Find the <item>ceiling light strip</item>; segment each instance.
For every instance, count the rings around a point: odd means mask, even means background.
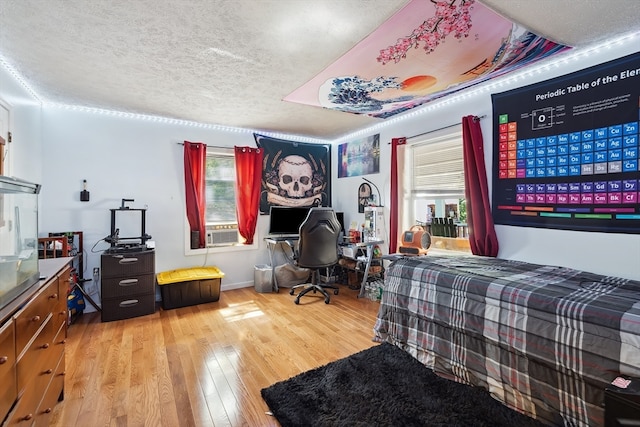
[[[150,121],[158,123],[182,126],[194,127],[202,129],[236,133],[244,133],[251,134],[256,133],[275,138],[298,141],[299,142],[322,143],[330,143],[328,140],[312,138],[304,136],[279,133],[275,133],[267,131],[205,123],[173,118],[133,113],[75,105],[48,102],[44,102],[45,106],[68,110],[128,119],[146,121]]]
[[[0,63],[15,80],[27,91],[32,98],[41,103],[43,102],[41,98],[33,89],[22,77],[19,73],[6,59],[1,53],[0,56]]]

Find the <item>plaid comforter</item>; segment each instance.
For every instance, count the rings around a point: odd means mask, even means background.
[[[466,257],[430,256],[395,260],[386,271],[384,292],[374,331],[376,341],[388,341],[404,349],[440,374],[458,381],[487,388],[494,397],[511,407],[550,424],[573,426],[602,426],[604,422],[604,389],[618,376],[640,377],[640,281],[603,276],[566,268],[474,256]]]

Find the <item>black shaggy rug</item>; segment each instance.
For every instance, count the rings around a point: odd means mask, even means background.
[[[485,390],[450,381],[438,376],[407,353],[390,344],[383,343],[345,358],[274,384],[261,390],[262,397],[282,427],[297,426],[430,426],[542,427],[542,423],[508,408],[492,398]]]

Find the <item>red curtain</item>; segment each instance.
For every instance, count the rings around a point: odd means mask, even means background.
[[[469,234],[470,246],[473,254],[477,255],[497,257],[499,246],[492,218],[484,156],[483,139],[478,116],[467,116],[462,118],[465,185],[465,192],[467,203],[467,222],[469,226]]]
[[[204,180],[206,161],[206,145],[202,143],[195,143],[184,141],[184,170],[185,182],[186,210],[192,236],[194,232],[199,232],[198,248],[205,248],[205,180]],[[192,249],[194,249],[194,243],[192,239]]]
[[[403,138],[393,138],[391,142],[391,162],[390,193],[391,191],[390,200],[391,204],[390,209],[390,226],[389,249],[389,254],[397,253],[398,233],[399,201],[399,172],[398,167],[399,163],[402,159],[398,159],[398,147],[406,144],[406,138],[402,137]]]
[[[259,148],[245,147],[239,147],[235,146],[236,180],[237,215],[239,231],[242,237],[246,240],[245,244],[252,244],[256,227],[259,209],[261,185],[263,150]]]

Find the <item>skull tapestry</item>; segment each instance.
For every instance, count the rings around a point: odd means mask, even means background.
[[[305,143],[278,139],[254,134],[257,146],[264,150],[262,179],[262,187],[260,203],[260,213],[268,214],[271,206],[307,207],[316,206],[329,206],[331,198],[330,187],[331,170],[330,165],[330,144]]]

